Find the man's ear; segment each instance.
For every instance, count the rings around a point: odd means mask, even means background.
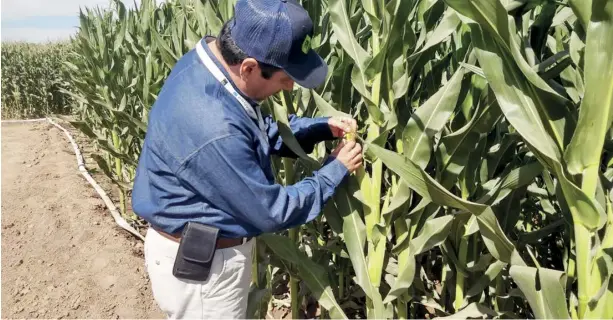
[[[249,78],[252,73],[258,68],[258,64],[256,59],[251,58],[245,58],[241,64],[240,71],[240,75],[244,82],[247,78]]]

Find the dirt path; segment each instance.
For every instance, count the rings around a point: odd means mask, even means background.
[[[62,132],[47,122],[28,124],[2,124],[1,202],[2,212],[2,263],[2,318],[164,318],[153,301],[143,263],[141,242],[115,226],[98,195],[77,170],[76,159],[70,144]]]

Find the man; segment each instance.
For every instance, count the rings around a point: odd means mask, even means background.
[[[225,24],[218,38],[206,37],[178,61],[165,83],[149,116],[148,128],[135,179],[133,193],[133,210],[151,224],[145,243],[145,259],[154,297],[162,310],[171,318],[245,318],[251,275],[251,253],[254,236],[295,227],[315,219],[346,176],[362,164],[361,147],[353,141],[342,141],[313,175],[291,186],[283,186],[275,183],[270,161],[270,154],[297,157],[283,143],[276,123],[269,117],[262,119],[258,102],[283,90],[291,90],[295,82],[303,87],[314,88],[322,84],[327,74],[327,65],[311,48],[312,22],[305,10],[293,0],[237,0],[234,18]],[[337,118],[300,118],[292,115],[289,120],[292,131],[304,149],[310,153],[318,142],[339,138],[357,128],[354,120]],[[177,262],[191,261],[195,267],[209,263],[210,268],[201,272],[208,274],[201,280],[191,280],[174,274]],[[218,230],[217,241],[188,243],[191,237],[182,234],[188,224],[206,226],[205,230]]]

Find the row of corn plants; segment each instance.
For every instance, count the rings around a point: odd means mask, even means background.
[[[322,310],[322,317],[343,318],[487,317],[492,318],[613,318],[613,129],[613,0],[537,1],[483,0],[302,0],[316,25],[312,45],[326,60],[331,69],[325,84],[313,91],[299,88],[269,98],[263,108],[278,121],[285,143],[299,156],[295,159],[273,158],[279,184],[293,184],[315,171],[337,142],[320,143],[314,150],[302,150],[287,125],[287,115],[293,113],[306,117],[348,115],[359,121],[359,130],[354,136],[365,148],[365,166],[349,177],[314,222],[279,234],[267,234],[257,238],[248,316],[264,318],[276,286],[287,278],[293,319],[299,317],[306,302],[315,298]],[[129,10],[116,0],[109,10],[87,9],[81,15],[81,25],[68,63],[74,90],[66,90],[73,98],[78,120],[71,122],[94,139],[102,152],[96,158],[101,168],[121,187],[123,213],[131,215],[127,200],[146,127],[148,112],[173,64],[205,34],[215,35],[232,14],[233,1],[170,0],[158,5],[144,0],[137,9]]]
[[[71,86],[67,78],[66,68],[63,64],[72,45],[68,42],[60,43],[49,43],[41,44],[14,42],[3,42],[1,50],[2,118],[33,118],[56,114],[64,114],[69,113],[71,100],[69,96],[62,93],[60,89],[67,89]]]

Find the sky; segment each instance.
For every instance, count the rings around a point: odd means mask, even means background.
[[[79,22],[78,17],[79,7],[93,7],[97,6],[108,7],[111,0],[1,0],[1,41],[13,41],[42,42],[60,40],[66,40],[76,32]],[[126,6],[133,7],[135,2],[139,4],[141,0],[122,0]]]

